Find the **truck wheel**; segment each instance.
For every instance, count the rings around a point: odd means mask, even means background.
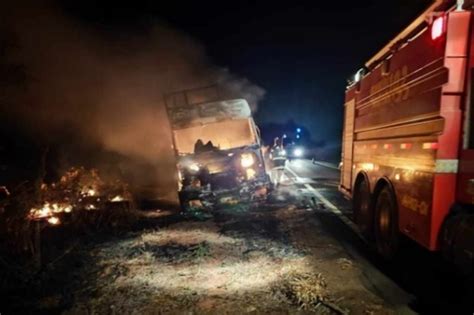
[[[370,206],[370,193],[368,184],[365,179],[360,179],[357,183],[355,187],[353,202],[353,207],[354,219],[359,229],[364,236],[369,239],[373,239],[373,217],[372,212]]]
[[[400,237],[398,227],[398,211],[395,196],[391,189],[386,185],[377,195],[375,203],[375,238],[377,250],[382,257],[388,260],[390,260],[394,258],[399,249]]]

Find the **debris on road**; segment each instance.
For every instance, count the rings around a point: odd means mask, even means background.
[[[314,274],[310,273],[301,273],[294,271],[283,276],[276,288],[278,290],[291,302],[306,310],[315,308],[323,301],[327,298],[328,294],[327,289],[327,285],[321,273]]]

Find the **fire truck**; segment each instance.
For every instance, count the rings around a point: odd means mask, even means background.
[[[474,243],[474,18],[472,9],[474,1],[446,1],[435,2],[424,12],[374,56],[356,74],[347,87],[345,97],[340,190],[353,201],[353,217],[361,232],[374,243],[379,253],[387,259],[393,258],[401,247],[401,241],[407,237],[431,251],[440,251],[453,262],[464,270],[471,271],[473,265]]]

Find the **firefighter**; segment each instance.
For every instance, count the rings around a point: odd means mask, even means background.
[[[277,137],[274,139],[274,143],[270,151],[270,157],[272,166],[271,173],[271,177],[273,184],[277,187],[279,186],[284,171],[286,160],[286,153],[283,146],[283,142]]]

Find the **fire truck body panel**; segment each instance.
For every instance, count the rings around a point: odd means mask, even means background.
[[[341,179],[341,190],[351,198],[358,178],[363,177],[368,184],[372,195],[376,194],[378,185],[390,185],[397,200],[399,231],[431,250],[438,250],[440,230],[453,205],[457,203],[474,204],[474,150],[462,140],[468,137],[471,115],[467,115],[466,78],[474,63],[473,57],[468,58],[469,47],[473,44],[471,11],[457,11],[441,12],[442,25],[440,38],[433,38],[433,25],[421,28],[416,34],[397,44],[391,52],[382,59],[369,65],[369,72],[346,90]],[[435,20],[440,14],[433,14]]]
[[[457,200],[463,204],[474,204],[474,127],[473,123],[474,119],[474,96],[474,21],[471,21],[470,30],[470,42],[467,43],[468,57],[466,72],[466,88],[465,111],[463,125],[463,137],[462,150],[460,155],[458,179]]]

